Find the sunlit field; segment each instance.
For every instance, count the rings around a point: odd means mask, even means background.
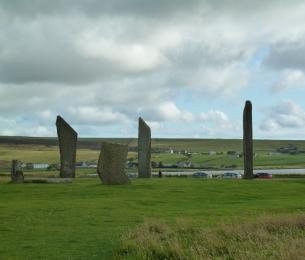
[[[157,163],[161,162],[164,164],[174,164],[180,162],[190,162],[201,167],[228,168],[242,169],[243,165],[243,157],[235,158],[227,155],[227,151],[233,151],[242,152],[242,140],[202,139],[152,139],[152,161]],[[28,144],[0,143],[0,168],[8,168],[12,159],[17,159],[23,162],[40,163],[59,163],[59,150],[57,145],[55,145],[56,139],[52,138],[42,140],[33,138],[18,139],[6,139],[2,137],[2,142],[8,141],[13,142],[37,142],[34,144]],[[254,168],[301,168],[305,167],[305,154],[303,153],[293,155],[276,153],[276,148],[292,145],[298,147],[299,150],[305,150],[305,141],[284,141],[256,140],[254,143],[254,151],[256,155],[254,161]],[[128,154],[128,158],[137,161],[136,143],[136,139],[80,139],[77,154],[77,162],[88,161],[97,161],[99,154],[100,141],[106,141],[126,143],[133,149]],[[209,155],[208,152],[217,152],[217,155]],[[185,150],[189,155],[182,154]],[[170,150],[176,151],[170,155]]]
[[[131,184],[126,186],[104,186],[98,178],[92,179],[75,179],[72,184],[11,184],[7,178],[2,177],[0,184],[0,206],[1,210],[0,219],[0,254],[3,259],[39,259],[43,258],[54,259],[110,259],[115,257],[132,259],[145,255],[150,256],[157,245],[156,254],[162,259],[176,253],[193,256],[185,248],[187,243],[193,243],[195,238],[202,236],[202,232],[207,232],[207,228],[212,230],[212,235],[207,238],[210,242],[213,232],[224,226],[249,220],[253,223],[261,216],[288,215],[293,218],[305,214],[305,180],[248,181],[244,180],[202,180],[186,178],[168,178],[145,180],[133,180]],[[171,239],[162,242],[160,236],[177,238],[177,232],[181,232],[183,222],[186,229],[183,237],[189,239],[176,245],[180,247],[174,253]],[[224,252],[226,245],[231,251],[233,246],[229,238],[217,233],[215,237],[220,236]],[[152,237],[156,231],[152,229],[147,231],[147,224],[161,225],[161,234],[157,234],[156,241]],[[295,239],[304,233],[302,228],[294,231],[286,239]],[[141,241],[138,232],[139,228],[145,230],[144,234],[149,236],[147,242]],[[141,244],[139,251],[134,248],[133,243]],[[210,245],[209,254],[214,250],[216,245]],[[276,250],[276,244],[267,250]],[[189,232],[195,232],[193,239]],[[133,238],[126,240],[129,235]]]
[[[304,256],[305,198],[305,178],[293,179],[289,177],[270,180],[236,180],[181,178],[153,178],[148,180],[132,179],[131,184],[124,186],[104,186],[97,176],[95,168],[77,169],[77,177],[72,183],[50,184],[14,184],[9,182],[10,164],[12,159],[35,163],[59,163],[59,148],[53,144],[0,144],[1,163],[0,184],[0,256],[4,259],[187,259],[204,259],[208,258],[233,259],[237,258],[294,259],[298,256]],[[153,140],[153,148],[152,161],[173,164],[179,162],[190,162],[217,169],[226,166],[234,166],[236,170],[243,168],[243,158],[232,158],[225,153],[230,150],[241,151],[240,140],[229,140],[221,142],[217,140]],[[255,147],[256,156],[254,162],[255,168],[300,168],[305,166],[304,154],[272,154],[278,147],[290,144],[290,142],[274,141],[257,141]],[[93,146],[77,148],[77,161],[97,161],[99,154],[98,143]],[[58,170],[24,170],[25,179],[59,177]],[[188,147],[188,154],[170,153],[170,149],[182,150],[184,146]],[[135,149],[128,153],[128,160],[137,161],[137,153]],[[303,150],[304,141],[292,144]],[[128,140],[129,147],[135,147],[136,142]],[[218,154],[209,155],[208,151],[217,151]],[[136,167],[127,172],[137,172]]]

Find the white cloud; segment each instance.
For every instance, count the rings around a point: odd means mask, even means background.
[[[99,59],[111,63],[113,67],[121,68],[123,70],[127,72],[138,72],[155,69],[160,66],[166,63],[166,59],[162,55],[158,49],[152,46],[145,45],[142,43],[131,43],[121,42],[116,39],[111,39],[104,37],[97,32],[87,31],[76,40],[76,44],[83,53],[85,55],[89,58],[94,59]]]
[[[0,117],[0,124],[4,126],[0,129],[0,135],[9,136],[40,136],[42,137],[53,136],[56,134],[55,127],[51,128],[45,126],[39,125],[32,125],[25,122],[24,123],[22,119],[15,120],[17,119],[9,119]]]
[[[13,121],[23,125],[22,129],[37,129],[37,124],[52,133],[56,114],[62,114],[72,124],[78,124],[82,132],[97,134],[92,128],[98,125],[104,125],[124,128],[128,124],[135,122],[138,116],[142,115],[154,124],[156,129],[165,131],[164,122],[176,123],[183,129],[185,122],[194,123],[201,120],[201,124],[215,133],[215,127],[233,132],[234,126],[223,112],[215,110],[206,112],[200,115],[189,112],[195,110],[191,103],[202,101],[217,107],[217,102],[228,104],[232,98],[240,98],[253,77],[252,63],[261,48],[267,48],[271,53],[261,62],[264,69],[263,77],[271,71],[275,71],[276,76],[282,75],[274,88],[278,91],[304,85],[305,21],[305,4],[298,0],[279,3],[273,0],[256,2],[239,0],[223,2],[210,0],[144,1],[133,0],[119,1],[85,1],[75,0],[72,5],[66,1],[57,0],[51,1],[29,0],[26,4],[22,1],[0,1],[0,22],[2,26],[0,33],[0,114],[3,118],[15,118]],[[269,121],[265,125],[266,129],[280,125],[280,120],[293,126],[295,119],[283,115],[284,119]],[[192,100],[183,107],[176,107],[181,93]],[[0,124],[0,131],[7,131],[7,127]],[[40,129],[36,133],[47,134],[46,130]]]
[[[162,103],[159,108],[159,112],[161,116],[165,120],[186,122],[190,122],[194,120],[194,117],[192,113],[186,111],[182,111],[178,109],[176,105],[172,102],[164,102],[166,103]]]
[[[93,125],[122,124],[129,122],[129,120],[126,115],[108,108],[99,109],[96,107],[90,107],[86,106],[84,107],[70,107],[67,112],[70,119],[76,124],[89,124]]]
[[[260,130],[265,131],[280,131],[283,129],[290,129],[305,128],[305,111],[297,104],[292,101],[288,100],[289,101],[283,101],[276,105],[266,110],[266,116],[263,120],[260,126]]]
[[[217,110],[211,110],[207,112],[203,112],[198,115],[198,120],[203,123],[202,128],[203,132],[207,135],[211,137],[220,136],[218,137],[228,136],[228,134],[236,137],[236,132],[240,132],[240,123],[235,121],[231,122],[228,116],[224,112]]]
[[[151,129],[151,131],[154,135],[157,132],[161,131],[164,127],[164,125],[162,123],[154,121],[146,121],[146,122]]]
[[[190,90],[194,90],[198,93],[204,96],[205,95],[216,97],[225,97],[236,96],[240,91],[243,88],[247,85],[249,78],[249,72],[247,68],[242,66],[241,64],[236,64],[235,62],[229,65],[215,66],[210,66],[199,68],[198,70],[190,72],[186,70],[185,75],[181,74],[185,77],[181,81],[185,80],[185,84]]]
[[[276,91],[281,91],[292,88],[303,87],[305,86],[305,76],[303,71],[294,69],[287,69],[283,71],[281,76],[280,77],[280,78],[273,87],[273,90]]]
[[[215,123],[226,124],[229,122],[228,116],[223,112],[221,111],[215,110],[211,110],[205,113],[200,113],[199,118],[200,119],[204,121],[211,121]]]

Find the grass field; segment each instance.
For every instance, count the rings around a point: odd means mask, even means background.
[[[152,147],[154,150],[161,149],[165,150],[174,149],[178,151],[185,150],[195,153],[189,157],[182,154],[171,154],[167,152],[158,153],[153,151],[152,156],[152,161],[167,164],[173,164],[179,162],[190,162],[207,167],[226,168],[233,166],[239,169],[243,167],[243,158],[231,158],[225,153],[230,150],[242,152],[242,140],[218,139],[152,139]],[[59,163],[59,151],[55,138],[40,138],[0,137],[0,172],[9,170],[11,159],[17,159],[24,162],[41,163]],[[269,152],[275,152],[277,148],[290,145],[296,146],[301,150],[305,150],[305,141],[258,140],[254,140],[254,151],[256,154],[254,161],[254,167],[259,168],[305,168],[305,154],[300,154],[294,155],[284,154],[270,155]],[[99,143],[102,141],[107,141],[124,143],[128,143],[130,147],[135,148],[136,144],[136,139],[111,139],[79,139],[80,146],[77,151],[77,161],[97,161],[99,154]],[[202,154],[211,151],[222,152],[224,155],[212,155]],[[137,152],[129,152],[128,157],[137,160]]]
[[[154,248],[154,236],[156,229],[150,229],[153,234],[148,234],[148,242],[141,252],[136,251],[133,246],[139,239],[138,233],[147,234],[148,223],[157,223],[157,228],[161,228],[161,233],[157,237],[174,238],[182,227],[180,223],[187,223],[187,233],[180,237],[198,237],[201,233],[188,233],[196,230],[202,232],[207,229],[216,230],[222,226],[229,226],[249,220],[254,223],[262,216],[278,216],[285,215],[284,219],[290,219],[298,229],[288,230],[287,234],[282,232],[280,237],[272,235],[273,239],[287,239],[296,239],[304,252],[303,234],[302,223],[293,220],[295,216],[303,216],[305,212],[305,180],[283,180],[261,181],[231,180],[208,180],[169,178],[145,180],[133,180],[131,185],[123,186],[103,186],[98,179],[75,179],[72,184],[45,185],[41,184],[11,184],[6,177],[0,177],[0,259],[111,259],[115,257],[122,259],[135,259],[150,255],[155,249],[160,259],[165,259],[166,254],[173,255],[172,246],[178,247],[174,252],[180,252],[186,244],[159,244],[159,249]],[[230,240],[230,236],[219,236],[218,240],[223,242],[222,247],[223,256],[231,256],[226,254],[225,242]],[[278,249],[274,244],[269,251]],[[196,243],[194,239],[185,242]],[[240,249],[247,248],[243,245]]]

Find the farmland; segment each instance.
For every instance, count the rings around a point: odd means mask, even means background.
[[[242,152],[242,140],[232,139],[152,139],[152,161],[164,164],[174,164],[180,162],[191,162],[201,168],[230,168],[241,169],[243,165],[243,157],[235,158],[227,155],[227,151],[235,151]],[[23,162],[40,163],[59,163],[59,153],[56,138],[40,138],[18,137],[0,137],[0,167],[2,171],[9,168],[11,159],[17,159]],[[254,168],[305,168],[305,154],[281,154],[275,152],[279,147],[294,146],[301,150],[305,151],[305,141],[258,140],[254,140],[254,151],[256,155],[254,159]],[[137,140],[131,138],[127,139],[114,139],[80,138],[78,142],[77,159],[78,162],[85,161],[97,161],[99,153],[99,149],[101,141],[125,143],[129,145],[130,151],[128,155],[129,160],[137,161],[137,151],[136,153]],[[169,151],[171,150],[175,151],[172,155]],[[210,155],[211,150],[214,154]],[[190,154],[184,154],[185,151]]]

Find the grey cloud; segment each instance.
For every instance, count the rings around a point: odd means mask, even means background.
[[[291,43],[287,44],[288,43],[279,44],[271,47],[269,55],[268,55],[265,60],[265,64],[276,70],[289,69],[300,69],[304,70],[305,68],[305,44],[302,43],[304,42],[299,42],[295,43]]]
[[[224,28],[224,32],[219,30],[222,25],[226,25],[226,15],[230,15],[230,9],[240,11],[248,8],[252,2],[236,1],[230,1],[225,3],[216,1],[141,1],[137,0],[121,1],[72,1],[45,1],[35,0],[30,3],[22,1],[2,1],[0,5],[5,18],[1,18],[7,26],[7,30],[3,30],[0,34],[0,81],[7,83],[47,82],[77,84],[96,82],[101,82],[105,79],[123,77],[135,77],[153,72],[167,71],[169,85],[182,86],[191,84],[180,77],[188,78],[192,77],[193,71],[201,67],[220,67],[229,66],[233,62],[245,62],[251,54],[253,47],[248,41],[238,39],[239,33],[234,38],[225,36],[231,28]],[[156,68],[152,66],[140,71],[128,70],[127,63],[140,58],[131,55],[125,58],[126,64],[122,67],[119,61],[113,60],[113,54],[104,53],[99,56],[99,49],[91,56],[84,53],[76,43],[82,34],[95,29],[98,37],[112,40],[118,54],[122,46],[131,49],[135,47],[148,46],[147,53],[151,53],[155,50],[156,54],[165,59],[156,64]],[[176,30],[180,33],[181,43],[159,47],[155,39],[160,31],[167,26],[171,29]],[[267,10],[270,5],[269,0],[267,4],[255,4],[249,13],[258,11],[264,6]],[[84,17],[81,12],[89,14],[93,11],[100,12],[108,15]],[[29,13],[29,20],[23,20],[22,13]],[[218,12],[223,12],[223,21],[219,21]],[[99,39],[93,38],[86,41],[93,43]],[[161,19],[158,14],[165,12],[166,16]],[[174,18],[176,11],[184,15]],[[242,38],[246,39],[247,34],[242,30]],[[149,14],[156,19],[151,20],[145,15]],[[16,19],[11,19],[11,13],[16,14]],[[90,45],[86,48],[91,51],[95,48]],[[140,21],[137,17],[137,13],[142,14]],[[131,16],[125,17],[125,13]],[[96,43],[97,49],[100,44]]]
[[[167,16],[176,12],[183,12],[191,10],[197,10],[201,8],[204,8],[208,10],[217,10],[218,12],[235,13],[246,15],[251,12],[260,12],[278,6],[285,6],[288,2],[284,0],[255,1],[247,0],[229,0],[225,1],[211,0],[191,0],[187,1],[183,0],[157,0],[153,1],[149,0],[114,0],[110,1],[102,0],[89,0],[85,1],[79,0],[55,0],[51,1],[39,0],[24,1],[14,0],[2,0],[0,6],[4,11],[12,14],[32,16],[36,14],[47,14],[54,15],[62,13],[84,13],[89,15],[116,14],[129,14],[143,16]],[[289,5],[302,3],[302,0],[293,0],[288,3]]]
[[[143,113],[151,120],[162,121],[187,118],[189,114],[172,110],[172,114],[165,115],[160,109],[165,102],[175,103],[175,99],[180,92],[195,99],[226,98],[231,95],[237,95],[242,88],[246,86],[249,78],[249,62],[264,41],[272,44],[271,55],[266,62],[272,67],[287,66],[287,60],[276,60],[275,56],[279,59],[282,43],[278,45],[277,31],[265,41],[263,30],[258,30],[257,21],[262,20],[269,24],[272,32],[278,23],[273,24],[273,9],[283,10],[299,3],[301,1],[283,2],[281,7],[278,1],[223,1],[147,0],[101,1],[97,0],[73,1],[56,0],[52,1],[36,0],[29,1],[4,0],[0,2],[0,23],[2,27],[0,33],[0,115],[6,118],[19,117],[35,125],[39,122],[48,128],[53,126],[53,117],[60,113],[74,124],[78,124],[84,132],[93,133],[92,126],[98,124],[115,125],[117,121],[136,121],[136,117]],[[87,119],[85,113],[92,113],[98,115]],[[84,118],[78,118],[80,110]],[[296,66],[301,66],[301,59]],[[299,52],[304,47],[300,45]]]
[[[17,15],[30,16],[43,14],[46,15],[55,15],[63,13],[83,13],[89,15],[104,15],[129,14],[141,16],[162,16],[195,7],[201,2],[197,0],[186,1],[182,0],[177,0],[173,1],[169,0],[158,0],[154,1],[146,0],[114,0],[110,1],[102,0],[91,0],[87,1],[77,0],[73,1],[67,0],[55,0],[51,1],[37,0],[32,0],[30,4],[29,1],[8,0],[4,0],[0,3],[0,7],[7,12]]]
[[[31,56],[23,57],[20,55],[13,57],[8,61],[0,65],[0,78],[3,83],[19,83],[42,82],[67,83],[74,84],[89,83],[99,78],[107,77],[107,78],[111,76],[112,70],[105,64],[98,62],[94,62],[93,60],[83,59],[75,54],[61,51],[56,53],[51,53],[53,52],[48,50],[44,53],[45,57],[37,57]]]
[[[83,29],[78,27],[81,21],[75,21],[75,24],[71,25],[64,19],[60,19],[51,23],[42,19],[39,23],[22,24],[21,22],[4,30],[0,34],[1,43],[0,44],[0,82],[9,83],[18,83],[20,84],[32,82],[51,82],[77,84],[88,83],[102,79],[109,79],[114,78],[118,75],[123,76],[127,74],[126,69],[123,69],[109,60],[85,56],[75,45],[75,36],[72,32],[76,33]],[[65,28],[69,26],[72,28]],[[129,75],[133,73],[128,72]]]
[[[233,61],[245,60],[249,56],[246,49],[240,48],[240,46],[237,47],[233,46],[224,46],[218,43],[212,44],[203,40],[197,42],[193,42],[189,40],[185,40],[178,48],[172,49],[168,49],[165,54],[172,62],[176,67],[180,67],[187,68],[191,70],[198,68],[200,66],[216,66],[225,64],[229,64]],[[217,55],[214,54],[217,53]]]

